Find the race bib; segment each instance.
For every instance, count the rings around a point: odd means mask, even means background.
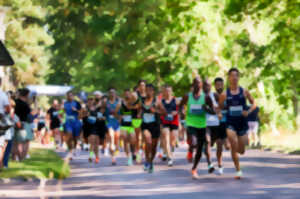
[[[204,112],[202,108],[202,105],[198,104],[191,104],[190,107],[190,113],[193,114],[203,114]]]
[[[232,116],[241,116],[242,115],[243,107],[244,106],[230,106],[229,109],[229,114]]]
[[[165,116],[165,120],[168,121],[173,121],[174,118],[172,114],[167,114],[169,115]]]
[[[54,118],[55,117],[58,116],[58,112],[56,111],[54,112],[53,113]]]
[[[126,122],[132,122],[132,116],[130,115],[123,115],[123,121]]]
[[[96,122],[96,120],[97,118],[93,116],[89,116],[88,118],[88,122],[91,124],[95,124]]]
[[[150,123],[155,122],[155,115],[151,113],[144,113],[143,115],[143,119],[144,123]]]
[[[103,118],[103,114],[100,112],[97,113],[97,118]]]
[[[44,119],[40,119],[42,120],[39,120],[39,123],[45,124],[45,120]]]
[[[74,118],[76,117],[70,115],[66,116],[66,119],[69,121],[74,121],[76,119]]]
[[[114,119],[114,116],[113,115],[109,115],[110,120],[111,119]]]

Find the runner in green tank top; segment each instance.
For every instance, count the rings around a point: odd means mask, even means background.
[[[187,105],[186,124],[187,122],[187,132],[189,148],[187,158],[192,163],[193,156],[193,152],[194,148],[198,148],[197,149],[192,170],[192,175],[194,179],[198,178],[197,170],[197,166],[201,159],[202,151],[207,139],[206,134],[206,113],[214,113],[213,108],[212,101],[210,97],[205,95],[202,90],[202,81],[200,77],[196,77],[193,81],[193,86],[192,84],[193,91],[184,96],[181,102],[180,106],[180,110],[185,105]]]

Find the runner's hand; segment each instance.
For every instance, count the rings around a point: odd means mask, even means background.
[[[244,117],[248,117],[248,113],[249,115],[248,111],[243,111],[242,114]]]

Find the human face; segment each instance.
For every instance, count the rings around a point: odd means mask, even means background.
[[[204,84],[203,89],[205,93],[209,93],[211,90],[211,85],[209,81],[207,80],[205,80]]]
[[[67,94],[67,100],[69,101],[73,101],[74,98],[73,93],[72,94],[71,92]]]
[[[139,90],[140,92],[144,92],[146,88],[146,86],[145,82],[141,81],[143,82],[140,82],[139,86]]]
[[[199,78],[195,78],[193,82],[193,90],[195,93],[202,89],[202,82],[200,78],[198,77]]]
[[[165,94],[166,98],[168,98],[172,97],[172,94],[173,92],[171,87],[167,87],[166,89],[165,87]]]
[[[224,82],[222,81],[219,81],[215,82],[215,86],[214,84],[215,87],[215,91],[216,89],[217,93],[221,94],[223,92],[224,88]]]
[[[238,85],[239,77],[239,73],[236,71],[232,71],[229,75],[229,81],[230,85]]]
[[[153,97],[154,95],[154,89],[151,87],[146,87],[146,93],[147,97]]]
[[[129,91],[125,91],[124,93],[124,97],[126,101],[129,101],[131,98],[131,92]]]
[[[116,92],[115,89],[110,89],[108,93],[108,97],[111,99],[115,97],[116,96]]]

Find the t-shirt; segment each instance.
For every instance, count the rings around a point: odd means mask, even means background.
[[[60,123],[59,116],[59,110],[54,109],[56,108],[51,107],[47,112],[50,116],[51,123],[57,123],[55,124]]]
[[[75,101],[68,102],[70,101],[65,102],[64,105],[64,109],[66,114],[66,118],[67,120],[72,119],[78,119],[78,113],[77,111],[73,111],[72,107],[73,107],[77,110],[80,110],[81,108],[81,107],[80,103],[74,100]]]
[[[9,105],[9,100],[7,94],[1,90],[0,91],[0,114],[4,114],[5,112],[5,106]]]
[[[28,104],[25,102],[19,99],[18,98],[15,102],[15,114],[19,117],[20,121],[25,122],[27,122],[28,116],[30,114],[31,110]]]

